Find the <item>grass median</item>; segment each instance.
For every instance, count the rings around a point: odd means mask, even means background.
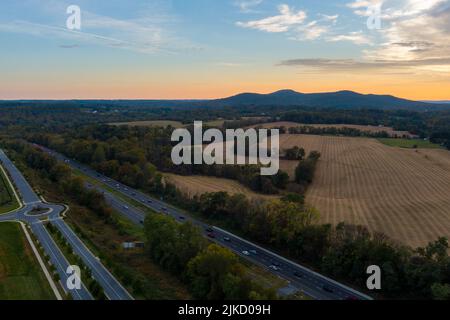
[[[2,222],[0,226],[0,300],[52,300],[56,299],[52,290],[32,250],[27,241],[19,224],[11,222]]]

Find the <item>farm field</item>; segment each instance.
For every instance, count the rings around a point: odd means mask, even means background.
[[[266,129],[281,127],[291,128],[292,127],[306,126],[318,128],[338,128],[336,129],[345,128],[349,128],[371,133],[377,133],[385,131],[392,137],[401,137],[412,138],[413,136],[409,132],[405,131],[397,131],[390,127],[381,126],[350,125],[352,124],[301,124],[293,122],[274,122],[272,123],[268,123],[257,126],[259,127],[268,128]]]
[[[140,121],[128,122],[110,123],[110,125],[119,126],[129,126],[148,127],[166,127],[171,126],[175,128],[182,128],[184,125],[180,122],[176,121],[156,120],[154,121]]]
[[[174,184],[182,191],[191,197],[205,193],[212,192],[219,192],[223,191],[232,194],[241,193],[252,199],[273,199],[277,196],[264,195],[254,192],[236,181],[227,179],[203,176],[183,176],[171,174],[165,174],[165,179]]]
[[[374,139],[302,135],[281,135],[280,142],[283,149],[298,145],[308,151],[316,150],[322,153],[313,183],[308,190],[306,197],[307,202],[319,209],[323,221],[335,224],[344,221],[349,223],[367,225],[370,230],[383,232],[392,238],[415,247],[424,245],[440,236],[450,237],[450,151],[438,149],[406,149],[387,146]],[[293,176],[296,162],[290,161],[281,161],[281,168]]]
[[[0,223],[0,300],[51,300],[55,299],[54,295],[47,280],[36,259],[18,223]]]

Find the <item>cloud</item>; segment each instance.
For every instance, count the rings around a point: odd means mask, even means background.
[[[80,43],[86,43],[96,45],[123,49],[146,54],[150,54],[158,52],[175,53],[179,51],[199,49],[197,47],[186,40],[176,37],[169,30],[168,24],[174,22],[172,17],[162,14],[157,13],[137,18],[125,19],[119,19],[107,16],[100,15],[82,9],[81,30],[69,30],[61,23],[59,10],[54,10],[48,6],[43,6],[44,13],[46,16],[46,21],[58,21],[57,24],[45,24],[21,20],[3,21],[0,25],[0,32],[18,33],[31,35],[44,38],[52,38]],[[47,5],[53,2],[47,1]],[[66,46],[60,46],[63,48],[69,48]]]
[[[301,26],[296,29],[296,34],[290,38],[293,40],[303,41],[306,40],[314,40],[318,39],[323,35],[329,32],[329,26],[322,25],[318,24],[318,21],[313,21],[304,26]]]
[[[446,0],[434,0],[426,1],[408,0],[404,10],[404,14],[396,16],[387,27],[380,31],[384,42],[378,47],[365,53],[367,59],[375,59],[405,61],[420,61],[426,59],[446,59],[450,58],[450,1]]]
[[[320,14],[318,15],[322,17],[322,20],[326,21],[331,22],[334,24],[336,23],[339,17],[339,15],[332,15]]]
[[[369,73],[373,74],[377,73],[388,74],[411,74],[423,71],[430,71],[440,73],[448,73],[450,69],[450,58],[438,59],[427,59],[411,61],[381,60],[373,61],[349,59],[325,59],[317,58],[309,59],[302,58],[296,59],[284,60],[278,63],[277,66],[296,67],[300,68],[304,70],[323,72],[348,73]]]
[[[269,17],[259,20],[244,22],[237,22],[237,26],[263,31],[271,33],[279,33],[286,32],[292,30],[296,26],[300,25],[304,22],[307,17],[306,13],[303,11],[295,11],[285,4],[278,5],[279,15]]]
[[[79,48],[79,45],[77,44],[72,44],[68,45],[60,45],[59,47],[63,49],[70,49]]]
[[[240,0],[242,1],[237,1],[233,4],[238,7],[239,7],[240,11],[244,13],[252,13],[257,12],[252,8],[254,8],[260,5],[263,1],[264,0]]]
[[[240,63],[230,62],[218,62],[214,65],[222,67],[231,67],[229,68],[236,67],[241,67],[245,64]]]
[[[355,44],[361,45],[365,45],[372,44],[372,41],[361,31],[357,31],[359,32],[352,32],[348,34],[343,35],[339,35],[333,36],[327,39],[327,41],[331,42],[335,42],[346,41],[351,42]]]

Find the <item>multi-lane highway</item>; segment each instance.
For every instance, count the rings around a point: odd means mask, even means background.
[[[170,205],[103,175],[80,163],[61,154],[43,147],[38,146],[43,150],[98,182],[95,186],[88,185],[104,193],[106,201],[121,214],[137,224],[143,224],[145,217],[144,213],[110,192],[111,188],[144,206],[172,217],[181,223],[189,221],[201,228],[210,240],[228,248],[242,257],[256,264],[266,268],[276,275],[289,281],[291,285],[313,298],[321,300],[341,300],[352,299],[371,300],[371,297],[302,266],[260,246],[219,228],[208,225],[191,217],[185,212]]]
[[[0,215],[0,221],[22,221],[30,225],[32,231],[49,257],[51,262],[55,267],[60,277],[62,285],[65,291],[70,293],[73,298],[77,300],[93,300],[92,296],[83,284],[80,289],[69,289],[67,286],[67,280],[70,275],[66,273],[67,269],[70,265],[65,257],[44,226],[42,220],[49,220],[61,233],[71,246],[74,252],[81,257],[83,261],[90,270],[93,276],[104,290],[107,297],[112,300],[129,300],[133,298],[127,291],[110,273],[103,265],[98,258],[94,256],[82,242],[61,218],[60,214],[65,210],[65,206],[45,203],[38,197],[21,173],[0,148],[0,162],[12,179],[21,197],[23,204],[22,208],[14,212],[4,215]],[[31,212],[38,206],[43,209],[42,213],[35,215]]]

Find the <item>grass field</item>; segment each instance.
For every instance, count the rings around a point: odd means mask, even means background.
[[[450,236],[450,151],[438,149],[409,149],[389,147],[374,139],[302,135],[282,135],[280,141],[282,147],[287,148],[297,145],[303,147],[308,151],[317,150],[322,153],[314,181],[306,195],[307,202],[319,209],[323,221],[336,224],[342,221],[369,226],[370,230],[383,232],[392,238],[415,247],[424,245],[440,236]],[[282,161],[281,167],[292,175],[297,163],[291,161]]]
[[[149,127],[166,127],[171,126],[175,128],[182,128],[184,125],[180,122],[176,121],[156,120],[154,121],[137,121],[131,122],[113,123],[109,124],[111,125],[118,126],[122,126],[126,125],[128,126]]]
[[[8,182],[7,181],[5,176],[3,170],[0,169],[0,214],[3,214],[14,210],[18,208],[19,204]]]
[[[263,195],[252,191],[238,182],[233,180],[213,177],[201,176],[182,176],[171,174],[165,174],[165,179],[176,185],[179,189],[187,194],[187,195],[192,197],[201,194],[211,192],[219,192],[223,191],[232,194],[241,193],[252,199],[272,199],[277,197],[275,196]]]
[[[18,223],[0,223],[0,300],[53,300],[55,297],[46,278],[35,257]]]
[[[400,139],[384,138],[380,138],[379,141],[384,144],[392,147],[407,148],[411,149],[424,148],[438,149],[442,148],[440,145],[431,143],[432,142],[420,139]]]

